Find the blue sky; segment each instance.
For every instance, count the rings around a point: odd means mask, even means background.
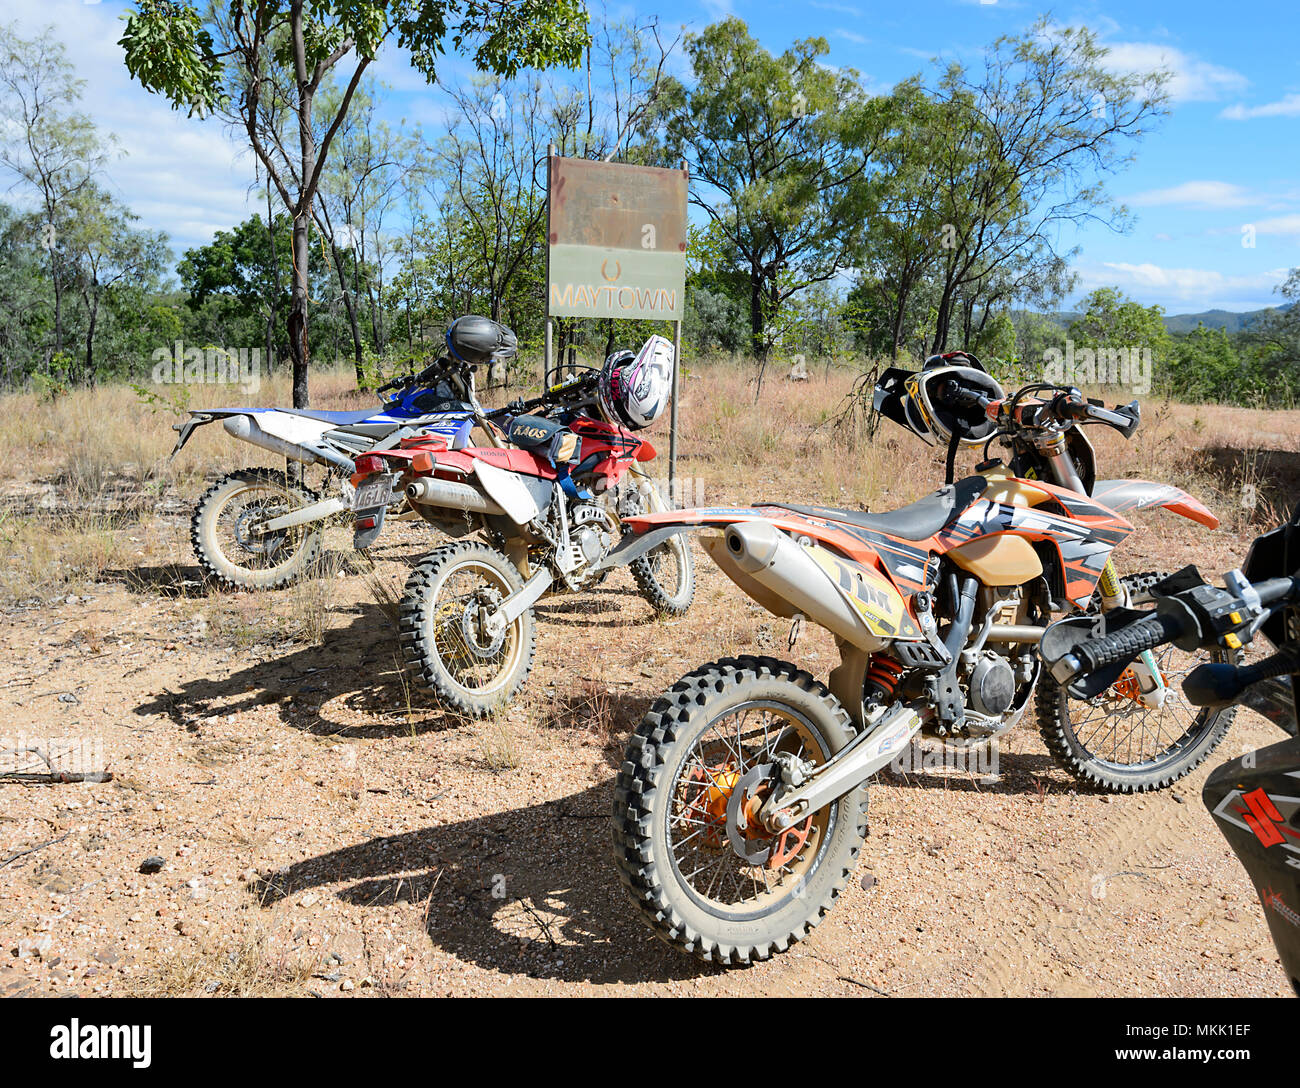
[[[1099,33],[1116,68],[1168,67],[1173,73],[1171,114],[1140,143],[1136,162],[1110,181],[1110,188],[1138,217],[1134,229],[1123,236],[1093,225],[1065,242],[1082,246],[1077,262],[1082,291],[1114,283],[1146,304],[1160,303],[1171,313],[1217,308],[1244,310],[1278,303],[1273,289],[1300,258],[1300,4],[1286,3],[1134,0],[1047,6],[1020,0],[908,0],[904,3],[869,0],[711,0],[705,4],[657,0],[635,12],[657,11],[665,25],[697,29],[726,14],[737,14],[768,49],[778,52],[796,39],[819,34],[830,42],[830,63],[854,67],[880,89],[929,66],[931,56],[972,62],[998,34],[1021,31],[1048,9],[1059,23],[1086,24]],[[0,20],[15,20],[28,32],[52,21],[88,87],[85,108],[103,129],[117,134],[123,154],[110,165],[109,180],[147,225],[168,231],[177,254],[256,210],[247,190],[253,172],[250,156],[214,122],[189,121],[127,79],[117,45],[125,3],[71,0],[5,0]],[[403,117],[433,127],[443,112],[439,95],[391,54],[381,58],[377,73],[392,86],[385,109],[393,122]],[[447,62],[445,77],[465,71],[463,63]],[[611,13],[634,13],[611,2]]]

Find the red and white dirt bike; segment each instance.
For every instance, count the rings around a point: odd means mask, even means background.
[[[643,468],[657,455],[654,447],[631,428],[648,425],[662,410],[664,401],[641,381],[655,351],[673,350],[663,337],[652,337],[640,353],[618,352],[603,367],[554,386],[534,401],[517,403],[497,446],[452,450],[439,435],[426,435],[357,459],[356,546],[367,548],[379,531],[392,490],[400,488],[425,521],[458,541],[436,548],[411,572],[399,610],[404,664],[417,689],[458,712],[480,717],[504,706],[522,688],[531,668],[536,638],[533,606],[544,594],[590,588],[610,569],[600,565],[624,535],[623,520],[632,515],[671,509]],[[688,609],[694,594],[693,560],[685,539],[674,537],[638,554],[628,565],[641,593],[659,614],[680,615]],[[661,367],[653,384],[663,384]]]
[[[1136,480],[1096,481],[1093,451],[1077,424],[1107,424],[1129,437],[1140,422],[1137,403],[1110,411],[1067,388],[1036,384],[1008,397],[971,355],[934,357],[917,375],[891,369],[877,387],[876,409],[930,442],[948,441],[950,472],[956,449],[1001,439],[1010,461],[987,459],[971,475],[899,510],[877,513],[778,503],[649,514],[627,519],[634,532],[613,557],[623,561],[689,527],[714,529],[702,541],[711,558],[744,592],[776,616],[812,621],[833,632],[842,658],[825,685],[792,663],[758,656],[719,660],[687,674],[655,702],[630,741],[617,783],[613,817],[617,865],[645,920],[661,937],[703,958],[731,964],[766,958],[805,937],[832,905],[850,877],[867,831],[867,781],[925,732],[950,744],[986,743],[1019,722],[1036,690],[1038,725],[1054,758],[1089,785],[1125,793],[1166,786],[1202,762],[1225,734],[1233,711],[1192,708],[1176,683],[1193,661],[1171,648],[1141,656],[1109,687],[1089,700],[1077,701],[1041,671],[1037,645],[1054,613],[1107,610],[1143,601],[1160,573],[1120,579],[1110,553],[1134,528],[1123,513],[1160,505],[1213,529],[1219,522],[1199,501],[1176,487]]]

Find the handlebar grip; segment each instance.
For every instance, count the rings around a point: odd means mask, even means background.
[[[940,394],[939,403],[952,408],[973,408],[986,409],[991,402],[990,398],[973,390],[963,389],[957,381],[948,381]]]
[[[1157,614],[1135,622],[1112,634],[1080,644],[1073,651],[1081,666],[1080,672],[1085,675],[1132,659],[1145,650],[1153,648],[1175,639],[1184,630],[1184,622],[1180,617],[1166,614]]]

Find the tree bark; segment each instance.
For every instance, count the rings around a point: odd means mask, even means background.
[[[755,357],[761,360],[766,358],[766,346],[764,342],[763,287],[762,273],[756,268],[751,268],[750,279],[750,307],[751,347]]]
[[[92,386],[95,380],[93,349],[93,342],[97,321],[98,297],[93,288],[86,297],[86,302],[89,316],[85,348],[85,358],[83,370],[83,385]]]
[[[308,300],[309,215],[303,212],[295,216],[293,230],[294,274],[288,324],[289,344],[293,367],[292,388],[293,408],[303,409],[309,407],[308,379],[309,349],[307,304]],[[304,164],[307,157],[304,153]]]

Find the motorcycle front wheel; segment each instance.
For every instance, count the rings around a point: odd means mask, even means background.
[[[296,526],[268,533],[259,532],[258,524],[316,502],[317,496],[307,488],[286,481],[284,473],[265,468],[237,471],[215,482],[198,501],[191,520],[191,544],[200,567],[212,579],[225,587],[258,590],[284,587],[304,576],[320,553],[323,533],[319,523]]]
[[[405,668],[418,691],[432,696],[446,707],[472,717],[483,717],[506,706],[527,680],[535,653],[536,627],[531,607],[498,632],[491,629],[487,621],[502,601],[524,586],[519,572],[502,553],[483,543],[471,541],[446,544],[426,556],[410,574],[400,606],[400,635]]]
[[[686,534],[677,534],[629,564],[630,571],[642,595],[659,616],[679,616],[685,614],[693,601],[695,588],[693,555]],[[644,492],[633,493],[623,505],[624,512],[639,512],[647,507]],[[655,493],[649,509],[669,509],[668,504]],[[642,485],[653,491],[653,485]]]
[[[1127,671],[1113,687],[1091,700],[1075,700],[1045,672],[1035,694],[1040,732],[1051,754],[1064,769],[1086,785],[1116,793],[1145,792],[1170,786],[1200,765],[1222,741],[1235,717],[1236,707],[1213,709],[1191,705],[1181,690],[1181,681],[1193,667],[1204,662],[1206,657],[1167,645],[1151,651],[1167,691],[1164,704],[1158,708],[1145,707],[1134,696],[1136,682]],[[1157,573],[1126,576],[1123,580],[1135,605],[1149,604],[1148,587],[1165,576]],[[1215,651],[1208,656],[1210,661],[1234,661],[1237,657],[1227,651]]]
[[[773,756],[784,751],[817,766],[827,761],[854,736],[848,712],[824,686],[794,665],[770,658],[744,657],[717,661],[686,675],[656,701],[632,737],[615,787],[613,837],[619,874],[648,926],[665,941],[701,959],[733,966],[763,960],[807,937],[835,903],[850,878],[867,832],[867,790],[865,785],[775,836],[751,819],[745,832],[737,830],[736,813],[762,801]]]

